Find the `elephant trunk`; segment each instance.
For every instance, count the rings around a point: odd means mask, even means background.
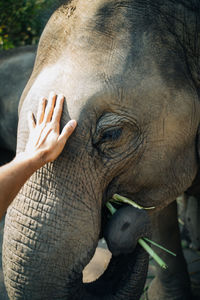
[[[24,186],[10,207],[7,213],[5,225],[5,232],[3,246],[3,265],[5,277],[5,281],[10,299],[59,299],[64,297],[68,298],[68,288],[71,282],[75,282],[94,253],[99,239],[100,222],[101,202],[87,189],[86,182],[80,171],[76,171],[75,163],[59,158],[53,163],[49,163],[35,173]]]
[[[85,165],[80,168],[81,162],[77,164],[72,154],[70,161],[64,163],[64,159],[60,157],[53,163],[48,164],[34,174],[24,186],[8,211],[6,219],[3,247],[3,266],[6,286],[10,299],[14,300],[25,299],[40,300],[59,299],[82,300],[113,299],[138,299],[143,289],[148,267],[148,256],[140,246],[136,246],[133,252],[129,254],[112,257],[108,268],[96,282],[87,284],[82,283],[82,271],[89,262],[97,247],[101,226],[101,221],[102,183],[97,184],[98,180],[90,180],[91,175],[86,174],[86,169],[91,170],[91,167]],[[95,182],[95,189],[91,186],[91,182]]]

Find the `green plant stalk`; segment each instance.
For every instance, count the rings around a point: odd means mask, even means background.
[[[113,202],[116,202],[116,204],[119,200],[120,202],[120,204],[124,202],[125,203],[129,204],[135,207],[135,208],[142,209],[146,209],[144,208],[133,201],[125,197],[121,196],[117,194],[114,194],[113,197],[114,198],[110,200]],[[157,247],[174,256],[175,256],[177,255],[173,252],[169,250],[147,238],[142,238],[153,245]],[[155,207],[148,207],[150,208],[145,208],[148,209],[152,209]]]
[[[126,203],[136,208],[141,209],[150,210],[156,208],[154,207],[143,207],[134,202],[134,201],[127,198],[123,196],[116,194],[114,194],[113,197],[114,200],[118,202],[121,202]]]
[[[179,218],[178,217],[178,222],[182,225],[184,225],[184,222]]]
[[[113,197],[114,198],[110,200],[113,202],[117,202],[115,203],[119,202],[120,204],[125,203],[129,204],[135,207],[135,208],[142,209],[146,209],[141,206],[137,204],[133,201],[127,198],[117,194],[114,194]],[[176,256],[176,254],[167,249],[153,241],[147,238],[142,238],[145,240],[155,246],[161,249],[174,256]],[[151,207],[149,208],[145,208],[148,209],[152,209],[155,207]]]
[[[177,255],[173,252],[167,249],[153,241],[145,237],[143,239],[148,242],[157,247],[174,256],[175,256]]]
[[[138,241],[138,242],[144,249],[160,266],[161,267],[165,269],[167,269],[167,265],[165,263],[153,250],[145,241],[144,239],[140,238]],[[112,215],[118,210],[116,209],[115,209],[111,203],[107,202],[106,205]]]
[[[151,257],[158,263],[161,268],[166,269],[167,269],[167,265],[166,264],[153,250],[144,240],[145,239],[140,238],[138,241],[138,242],[140,245],[141,246],[145,249],[143,250],[146,250]]]
[[[118,210],[112,206],[114,205],[110,204],[112,203],[107,202],[106,205],[112,215]]]

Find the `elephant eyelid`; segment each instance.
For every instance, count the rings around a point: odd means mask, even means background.
[[[124,115],[123,116],[115,113],[106,113],[100,117],[97,122],[96,127],[96,131],[94,135],[93,134],[92,142],[95,147],[101,146],[100,145],[108,142],[113,143],[117,142],[123,135],[124,128],[126,130],[127,134],[129,134],[127,130],[138,133],[138,128],[136,122],[133,120]]]
[[[128,115],[120,115],[116,113],[109,113],[108,112],[101,115],[101,117],[97,120],[96,127],[96,131],[95,135],[98,135],[105,130],[114,129],[112,128],[117,128],[121,127],[122,128],[128,126],[132,126],[137,127],[137,121]]]
[[[105,128],[100,131],[94,138],[93,136],[93,145],[97,147],[101,144],[108,142],[114,142],[118,140],[121,137],[123,129],[124,128],[120,127],[116,126],[118,127],[110,127],[106,129]]]

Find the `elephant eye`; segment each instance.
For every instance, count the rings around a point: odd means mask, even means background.
[[[121,136],[122,132],[122,128],[118,127],[120,128],[117,128],[109,129],[103,132],[100,139],[98,144],[101,144],[108,141],[114,141],[119,140],[117,139]]]
[[[110,113],[103,113],[97,121],[95,131],[92,136],[92,143],[93,149],[95,149],[94,153],[98,153],[99,157],[103,159],[111,159],[117,157],[121,158],[122,156],[127,154],[130,148],[131,153],[137,147],[140,135],[140,131],[136,121],[133,118],[126,115],[117,115],[119,114],[108,112]]]
[[[116,140],[120,137],[122,132],[122,128],[113,128],[115,129],[110,129],[104,132],[101,138],[101,142],[111,141],[115,141]]]

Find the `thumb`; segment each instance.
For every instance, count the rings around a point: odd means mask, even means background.
[[[70,120],[64,127],[59,137],[58,142],[64,143],[65,144],[69,137],[72,133],[76,127],[77,125],[77,124],[76,120]]]

